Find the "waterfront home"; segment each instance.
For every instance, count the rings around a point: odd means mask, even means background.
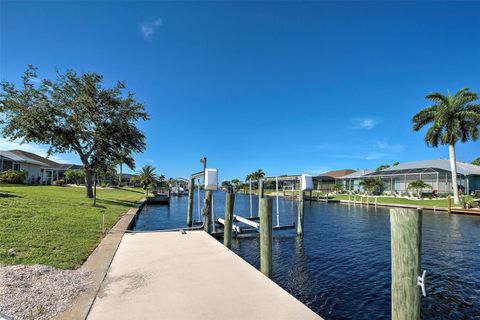
[[[318,176],[313,177],[314,189],[319,191],[328,192],[333,191],[335,185],[341,182],[340,178],[355,172],[354,170],[348,169],[337,170],[329,171]]]
[[[364,170],[359,170],[341,177],[339,178],[338,179],[343,186],[344,190],[355,191],[362,191],[363,189],[360,185],[360,183],[364,176],[373,172],[375,172],[373,170],[369,170],[363,169]]]
[[[27,172],[27,175],[25,183],[34,184],[51,184],[56,180],[60,180],[64,179],[64,172],[71,169],[78,170],[83,168],[83,166],[75,164],[59,163],[33,153],[21,150],[11,150],[7,151],[0,151],[0,173],[9,170],[23,170]]]
[[[401,163],[395,166],[386,169],[365,174],[363,177],[378,177],[382,180],[383,186],[385,191],[398,192],[404,192],[408,190],[408,184],[416,180],[421,180],[431,185],[433,191],[441,193],[448,193],[452,191],[452,175],[449,159],[435,159],[429,160]],[[468,194],[480,190],[480,166],[457,161],[457,180],[461,190]]]

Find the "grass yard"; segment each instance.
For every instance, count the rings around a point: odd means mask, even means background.
[[[84,188],[75,187],[38,186],[16,185],[0,185],[0,264],[43,264],[64,269],[76,268],[84,261],[101,240],[101,232],[102,212],[105,212],[105,227],[109,228],[114,225],[118,218],[138,201],[144,197],[144,192],[140,189],[97,189],[97,207],[92,207],[92,200],[86,198]]]

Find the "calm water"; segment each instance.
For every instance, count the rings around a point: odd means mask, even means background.
[[[327,319],[381,319],[390,318],[390,226],[388,209],[338,204],[313,203],[305,202],[305,234],[302,240],[298,238],[295,230],[285,230],[273,233],[273,280],[320,315]],[[427,297],[422,297],[422,319],[480,319],[480,217],[425,212],[423,218],[422,269],[427,270]],[[150,230],[182,227],[186,225],[187,197],[171,198],[170,206],[149,206],[144,208],[137,221],[135,230]],[[259,269],[259,237],[254,236],[247,238],[233,239],[232,250],[255,267]],[[280,224],[296,222],[296,201],[280,200]],[[237,194],[234,213],[245,217],[249,215],[249,196]],[[224,205],[224,193],[216,192],[214,196],[214,212],[217,217],[223,217]],[[195,198],[194,219],[197,219],[197,202]],[[257,210],[257,200],[254,196],[254,214]],[[274,225],[276,220],[274,200]]]

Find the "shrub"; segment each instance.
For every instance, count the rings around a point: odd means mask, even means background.
[[[65,181],[62,179],[58,179],[60,180],[54,180],[52,184],[53,185],[59,186],[63,186],[65,185]]]
[[[83,170],[66,170],[64,174],[65,178],[68,182],[68,180],[74,181],[78,186],[85,178],[85,174]]]
[[[7,183],[17,184],[21,184],[25,182],[27,176],[27,172],[23,170],[17,171],[11,169],[6,171],[5,171],[0,174],[0,182]]]

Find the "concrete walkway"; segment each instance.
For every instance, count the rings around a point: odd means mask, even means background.
[[[90,312],[88,319],[207,319],[290,319],[321,319],[321,318],[257,270],[203,231],[193,231],[183,235],[179,232],[125,234]]]

